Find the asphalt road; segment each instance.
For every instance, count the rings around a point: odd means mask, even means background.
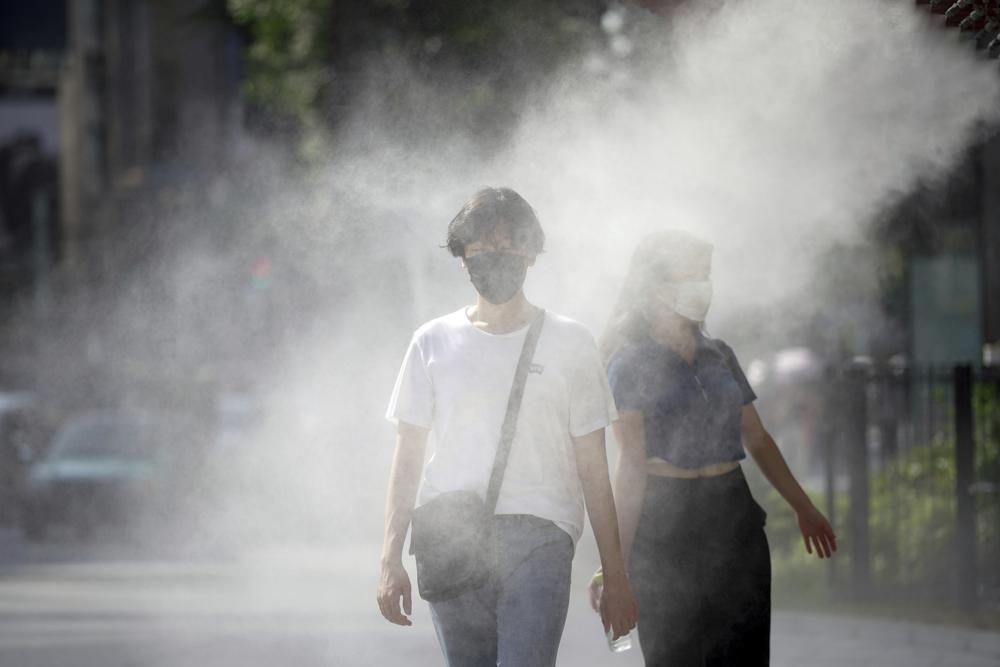
[[[0,531],[0,666],[5,667],[206,667],[402,665],[442,665],[425,605],[416,603],[413,628],[400,628],[382,621],[374,602],[376,547],[255,548],[235,556],[171,553],[112,542],[80,545],[67,539],[44,545],[24,545],[13,533]],[[1000,634],[781,611],[774,614],[773,665],[821,667],[867,665],[983,667],[1000,665]],[[560,652],[559,666],[642,665],[641,656],[636,649],[615,656],[609,653],[595,615],[586,606],[583,594],[588,573],[581,563],[574,572],[577,581]]]

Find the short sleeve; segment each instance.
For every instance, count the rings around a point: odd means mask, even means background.
[[[570,434],[574,437],[579,437],[609,426],[618,416],[603,364],[595,342],[588,334],[583,347],[577,354],[570,387],[569,408]]]
[[[757,397],[755,393],[741,368],[739,363],[732,349],[728,345],[724,345],[723,349],[727,366],[733,378],[736,382],[740,389],[742,397],[742,404],[746,405],[754,401]]]
[[[410,342],[392,393],[385,417],[394,423],[403,422],[430,429],[433,422],[434,396],[433,387],[418,340],[415,336]]]
[[[616,405],[619,410],[642,410],[646,408],[646,393],[643,388],[639,374],[640,368],[634,355],[625,350],[620,350],[612,358],[609,364],[607,374]]]

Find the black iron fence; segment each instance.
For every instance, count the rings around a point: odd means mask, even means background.
[[[857,364],[833,374],[823,385],[824,407],[816,435],[815,458],[822,472],[825,508],[842,539],[844,550],[830,565],[831,591],[857,599],[888,598],[968,609],[1000,607],[1000,369],[965,366],[916,368]]]

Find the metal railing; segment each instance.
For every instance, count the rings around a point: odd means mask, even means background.
[[[924,601],[963,609],[1000,608],[1000,370],[967,366],[912,368],[860,364],[832,373],[827,384],[823,424],[819,432],[826,511],[844,539],[847,558],[831,561],[830,580],[834,591],[845,591],[856,599],[885,598]]]

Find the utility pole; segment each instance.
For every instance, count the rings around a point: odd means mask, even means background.
[[[105,4],[103,0],[67,0],[68,49],[65,68],[59,84],[59,103],[61,119],[60,167],[62,187],[62,219],[66,261],[71,268],[75,282],[79,282],[95,257],[88,243],[103,231],[106,212],[105,198],[108,181],[106,142],[107,107],[104,42],[104,22]],[[109,261],[105,248],[99,247],[96,259],[104,269]]]

